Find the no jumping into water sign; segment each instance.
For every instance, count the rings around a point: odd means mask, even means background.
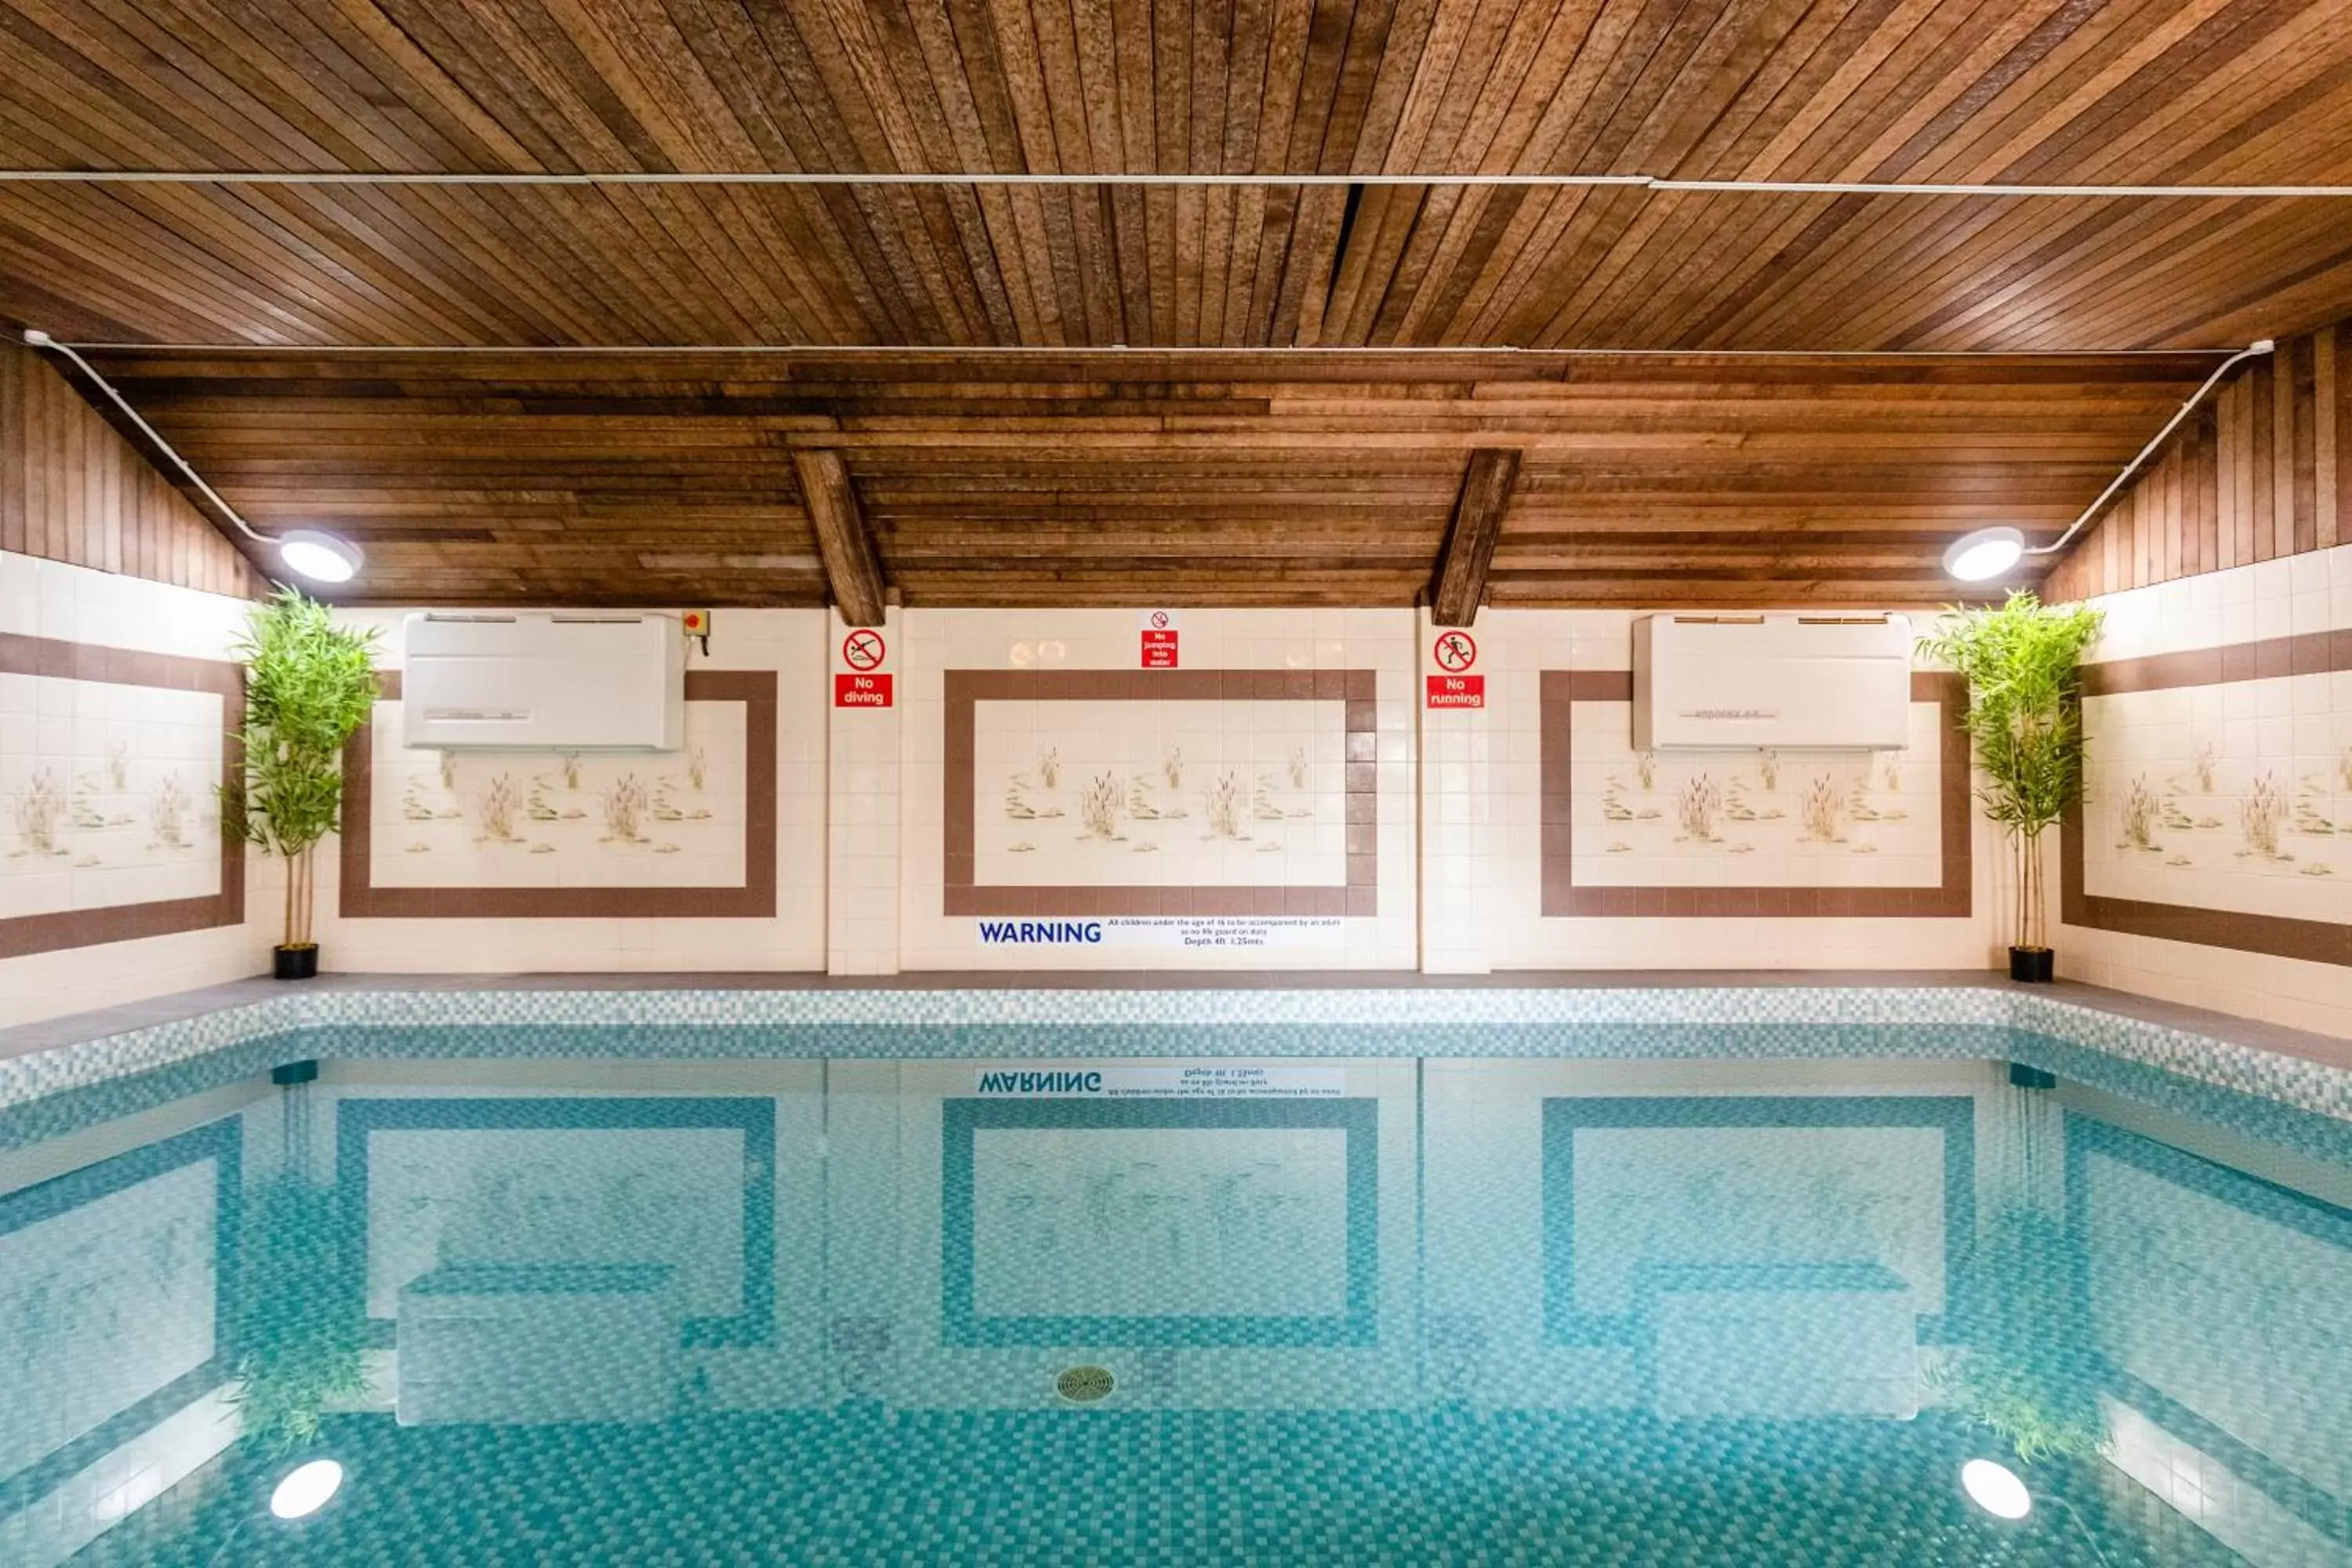
[[[1179,633],[1167,611],[1154,611],[1140,634],[1140,668],[1146,669],[1174,668],[1179,668]]]

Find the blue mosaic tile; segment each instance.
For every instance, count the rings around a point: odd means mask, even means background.
[[[1165,1055],[1514,1057],[2000,1056],[2011,1032],[2062,1042],[2211,1086],[2336,1118],[2352,1119],[2352,1072],[2029,993],[1965,988],[1795,986],[1642,989],[1035,991],[341,990],[289,995],[0,1062],[0,1110],[235,1052],[396,1057],[405,1055],[860,1058]],[[298,1033],[309,1042],[299,1050],[260,1043]]]

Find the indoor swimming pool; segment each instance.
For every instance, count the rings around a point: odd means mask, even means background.
[[[319,1025],[69,1073],[0,1110],[0,1563],[499,1564],[2344,1564],[2352,1546],[2352,1121],[1993,1020],[1926,1024],[1662,1021],[1491,1027],[1480,1057],[1436,1025],[1358,1023],[1300,1037],[1262,1024],[973,1023],[872,1027]]]

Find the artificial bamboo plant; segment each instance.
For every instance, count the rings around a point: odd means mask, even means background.
[[[228,1400],[238,1411],[244,1438],[270,1454],[283,1453],[315,1440],[322,1414],[366,1394],[367,1311],[357,1283],[321,1263],[348,1245],[349,1220],[332,1187],[313,1186],[298,1173],[284,1173],[268,1177],[249,1193],[239,1245],[233,1343],[236,1357]]]
[[[245,638],[235,650],[247,663],[247,715],[238,735],[244,761],[239,773],[223,793],[223,819],[232,832],[288,861],[283,940],[277,952],[280,977],[301,977],[316,972],[314,858],[317,843],[340,826],[342,750],[349,738],[369,717],[379,692],[373,667],[375,633],[336,626],[328,608],[289,586],[254,609]]]
[[[2021,1463],[2032,1465],[2053,1459],[2090,1460],[2106,1449],[2109,1438],[2099,1398],[2101,1361],[2095,1350],[2080,1287],[2088,1265],[2081,1243],[2059,1219],[2028,1209],[2011,1209],[1995,1215],[1971,1245],[1948,1289],[1955,1292],[1964,1340],[1928,1370],[1927,1384],[1942,1404],[2007,1438]]]
[[[2032,592],[2020,590],[1998,606],[1952,607],[1919,648],[1961,675],[1969,693],[1965,728],[1974,746],[1980,784],[1977,793],[1989,817],[2005,830],[2014,856],[2016,897],[2011,972],[2015,978],[2047,980],[2053,971],[2047,940],[2042,837],[2083,795],[2084,740],[2079,700],[2080,657],[2099,632],[2104,612],[2085,605],[2043,605]]]

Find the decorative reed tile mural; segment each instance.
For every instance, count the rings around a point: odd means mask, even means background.
[[[1111,671],[946,671],[945,912],[950,915],[1018,914],[1269,915],[1375,914],[1377,790],[1374,753],[1374,678],[1370,671],[1167,671],[1135,677]]]
[[[745,709],[737,703],[697,702],[687,707],[687,746],[679,752],[609,755],[580,752],[433,751],[386,746],[376,752],[372,805],[375,887],[740,887],[744,876]],[[383,703],[374,721],[380,735],[400,733],[401,703]]]
[[[1217,700],[1137,703],[1118,701],[993,701],[979,705],[974,717],[976,879],[1011,885],[1098,885],[1135,882],[1246,887],[1265,884],[1345,882],[1345,706],[1339,702],[1229,702]]]
[[[1548,916],[1635,915],[1965,916],[1969,912],[1970,856],[1967,750],[1954,730],[1960,693],[1950,676],[1915,674],[1909,743],[1900,751],[1780,752],[1768,749],[1656,752],[1632,747],[1631,674],[1622,671],[1547,671],[1542,674],[1543,913]]]
[[[2084,725],[2088,738],[2084,804],[2067,825],[2061,871],[2065,923],[2337,964],[2352,963],[2352,645],[2344,633],[2318,634],[2110,661],[2085,668]]]
[[[2097,893],[2238,911],[2342,921],[2352,905],[2352,674],[2320,674],[2216,686],[2131,692],[2091,700],[2089,721],[2099,742],[2086,766],[2085,886]]]
[[[341,911],[345,918],[772,917],[776,908],[777,683],[773,671],[690,671],[687,677],[687,747],[676,752],[585,753],[423,750],[399,745],[400,675],[387,671],[373,722],[354,738],[348,757]]]
[[[0,957],[237,923],[243,910],[242,850],[221,833],[216,791],[226,776],[227,728],[242,700],[242,678],[235,664],[0,634]]]

